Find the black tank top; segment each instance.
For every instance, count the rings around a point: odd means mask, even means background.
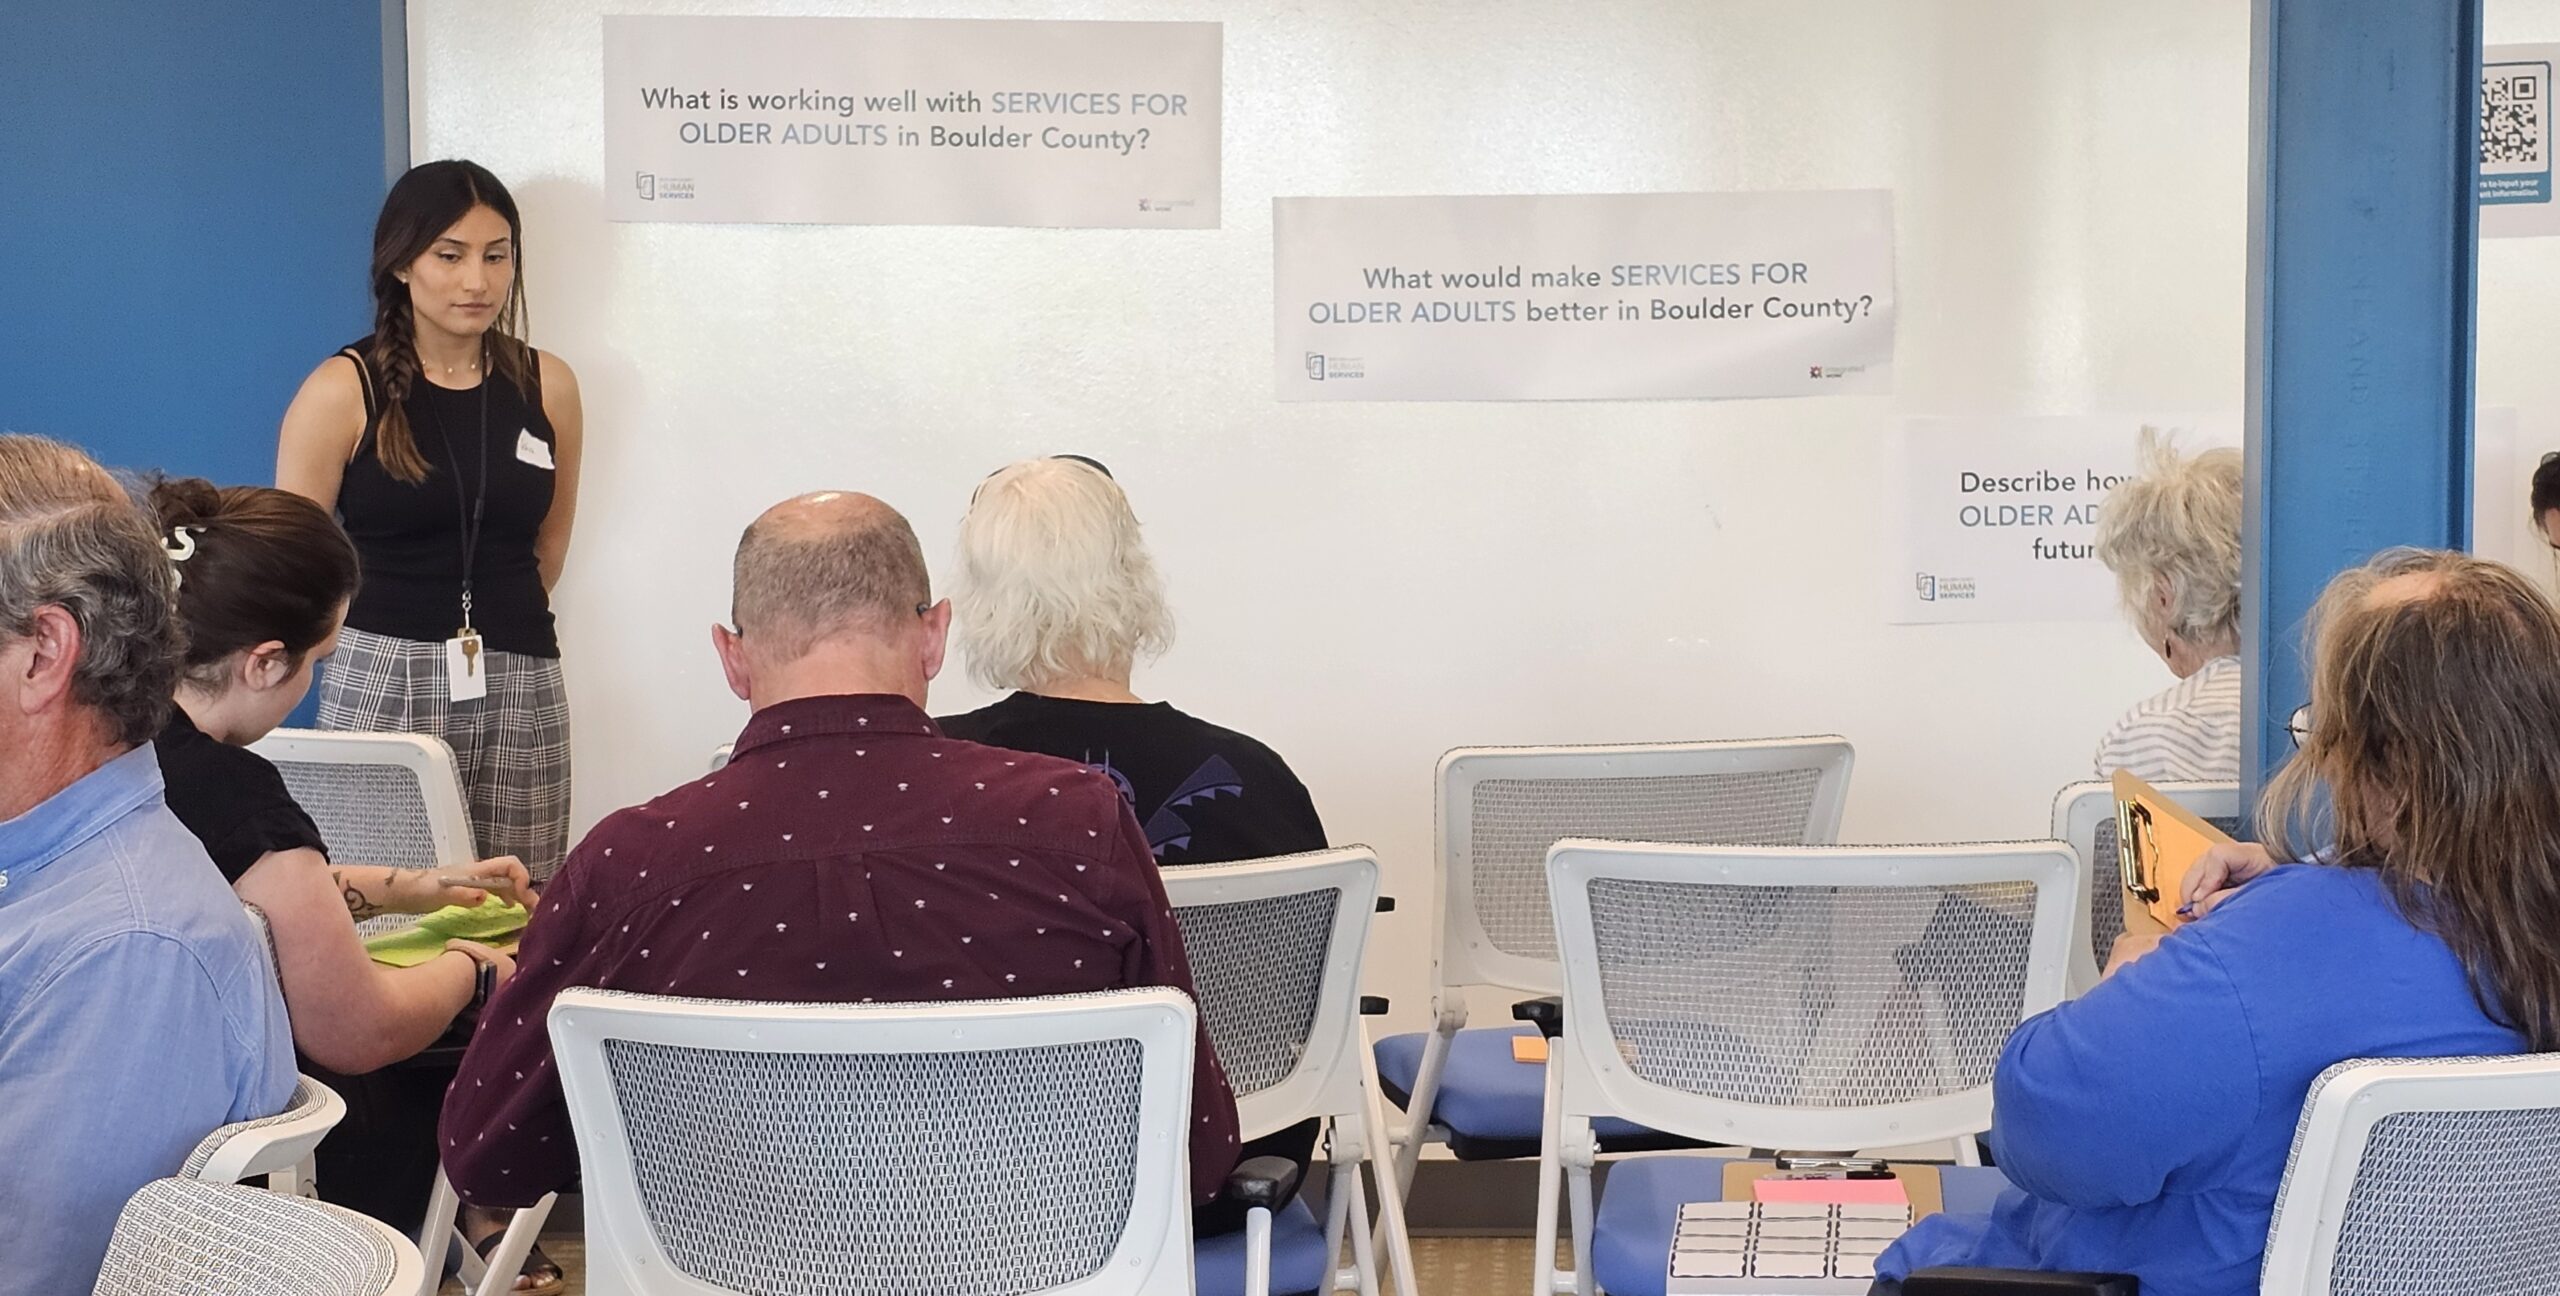
[[[365,379],[366,427],[343,476],[336,510],[362,561],[362,580],[346,618],[349,628],[402,639],[440,643],[460,628],[466,517],[482,488],[483,391],[445,389],[419,377],[404,404],[414,442],[429,468],[425,481],[412,484],[390,474],[375,451],[382,396],[379,376],[366,361],[370,338],[348,347]],[[472,575],[473,622],[490,650],[550,658],[559,656],[553,617],[540,576],[535,541],[554,497],[554,432],[539,404],[493,367],[485,377],[486,495]]]

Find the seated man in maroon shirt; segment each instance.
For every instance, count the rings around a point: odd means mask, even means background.
[[[714,628],[715,646],[731,688],[754,709],[727,768],[600,822],[554,876],[517,956],[518,973],[489,1002],[442,1111],[443,1165],[461,1197],[477,1206],[525,1206],[575,1180],[577,1153],[545,1026],[554,996],[564,987],[598,987],[651,994],[792,1002],[961,1001],[1163,985],[1193,993],[1193,981],[1147,839],[1111,781],[1073,762],[942,738],[922,706],[943,660],[949,605],[932,601],[922,551],[906,520],[876,498],[825,492],[777,504],[748,527],[735,556],[734,629]],[[1212,1202],[1238,1159],[1235,1100],[1204,1031],[1195,1065],[1191,1165],[1196,1205]],[[1242,1216],[1221,1201],[1200,1222]]]

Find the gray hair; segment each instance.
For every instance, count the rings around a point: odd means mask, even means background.
[[[905,518],[881,501],[853,493],[825,492],[796,498],[765,512],[743,532],[734,560],[732,617],[737,630],[782,661],[803,656],[818,640],[854,629],[882,632],[914,619],[920,606],[930,602],[930,585],[920,542]]]
[[[0,434],[0,638],[19,639],[34,633],[38,609],[58,606],[72,617],[81,637],[70,690],[74,702],[100,712],[117,741],[133,746],[153,739],[166,720],[179,672],[182,645],[175,617],[175,583],[169,558],[131,496],[103,468],[77,449],[40,437]]]
[[[973,679],[990,688],[1036,688],[1085,671],[1116,671],[1169,648],[1174,630],[1162,587],[1125,494],[1107,473],[1079,460],[1046,458],[1015,462],[982,483],[960,528],[954,604]]]
[[[2181,454],[2171,438],[2152,428],[2143,428],[2139,447],[2140,475],[2117,486],[2102,505],[2096,536],[2097,557],[2116,575],[2125,612],[2148,642],[2172,634],[2200,647],[2236,637],[2239,625],[2243,460],[2239,451],[2220,447],[2190,456]],[[2164,621],[2153,608],[2154,589],[2166,586],[2170,610]]]

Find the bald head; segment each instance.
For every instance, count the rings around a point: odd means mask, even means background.
[[[802,657],[819,640],[843,636],[890,636],[913,623],[932,597],[920,543],[905,518],[882,501],[860,493],[829,491],[798,496],[765,510],[744,532],[735,556],[732,618],[740,634],[770,661]]]

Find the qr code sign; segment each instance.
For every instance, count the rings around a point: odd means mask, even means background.
[[[2549,170],[2547,153],[2548,131],[2546,112],[2551,76],[2547,63],[2494,65],[2484,70],[2482,85],[2481,160],[2484,171]]]

